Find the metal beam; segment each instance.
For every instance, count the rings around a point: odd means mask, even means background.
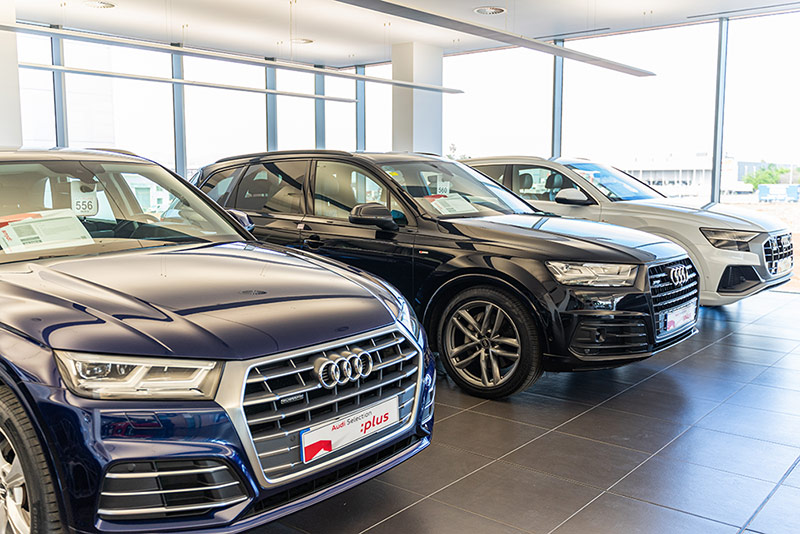
[[[551,150],[551,157],[556,158],[561,157],[562,137],[562,123],[563,101],[563,57],[554,55],[553,95],[552,106],[552,127]],[[563,40],[555,40],[554,45],[562,47],[565,45]]]
[[[410,88],[453,94],[463,93],[462,90],[427,84],[417,83],[353,74],[343,71],[313,67],[297,63],[287,63],[274,60],[262,59],[246,55],[193,48],[182,47],[179,53],[186,56],[223,60],[232,62],[301,72],[318,73],[330,76]],[[0,31],[7,31],[49,36],[58,36],[66,39],[128,47],[138,49],[174,53],[172,45],[148,41],[69,30],[48,28],[29,24],[13,23],[15,24],[0,24]]]
[[[727,58],[728,30],[729,18],[719,18],[719,25],[717,68],[715,113],[714,122],[714,137],[710,203],[716,203],[720,201],[721,191],[721,180],[723,149],[723,136]]]
[[[326,141],[325,136],[325,101],[321,99],[317,99],[315,102],[315,145],[316,149],[325,149],[325,145]],[[325,82],[324,75],[320,74],[315,74],[314,77],[315,91],[315,95],[324,96],[325,94]],[[321,66],[317,65],[317,67],[322,68]]]
[[[266,95],[266,105],[267,143],[267,151],[276,151],[278,146],[277,121],[277,95],[271,92]],[[276,75],[276,69],[272,67],[266,67],[266,89],[269,91],[275,91],[277,86]]]
[[[365,83],[362,79],[355,82],[356,98],[355,112],[356,128],[356,151],[365,151],[366,138],[365,137],[366,132]],[[361,65],[355,67],[357,74],[365,74],[365,66]]]
[[[173,107],[175,171],[181,176],[188,178],[187,173],[186,128],[185,117],[185,103],[184,86],[175,82],[172,87],[173,93]],[[184,74],[183,63],[183,56],[179,54],[172,54],[172,75],[173,79],[182,79]]]
[[[56,147],[69,147],[68,137],[67,122],[66,94],[65,89],[65,73],[53,70],[53,85]],[[58,66],[64,66],[63,42],[61,38],[55,37],[50,38],[51,46],[51,54],[52,64]]]
[[[587,63],[600,67],[636,76],[654,76],[652,72],[570,49],[555,46],[542,41],[487,26],[480,25],[396,3],[383,0],[335,0],[341,3],[355,6],[390,15],[493,40]]]

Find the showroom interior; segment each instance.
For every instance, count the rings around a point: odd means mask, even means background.
[[[19,232],[0,242],[0,533],[262,533],[795,534],[800,532],[800,329],[800,276],[791,244],[800,236],[800,33],[800,2],[599,0],[465,2],[461,0],[0,0],[0,227]],[[121,247],[69,258],[76,264],[112,254],[117,259],[85,270],[49,255],[13,258],[36,250],[21,232],[32,216],[78,226],[71,241],[109,236],[86,222],[105,210],[76,208],[77,199],[111,200],[114,175],[141,210],[127,241],[144,242],[146,227],[212,218],[248,243],[224,272],[234,244],[181,259],[178,252],[138,270]],[[85,386],[101,364],[120,376],[162,353],[196,364],[198,400],[161,391],[167,374],[131,397]],[[367,327],[345,326],[328,335],[331,317],[367,323],[367,304],[392,317],[363,351]],[[263,323],[224,299],[232,286],[240,297],[286,316]],[[33,210],[33,194],[18,185],[34,165],[47,181],[44,204]],[[369,396],[371,380],[387,380],[391,370],[406,390]],[[456,191],[462,182],[505,206],[489,208]],[[295,214],[269,203],[296,182]],[[70,336],[31,324],[68,300],[69,306],[50,316]],[[89,327],[78,311],[110,327],[87,343]],[[10,451],[22,458],[23,483],[13,481]],[[323,182],[344,167],[358,169],[341,184]],[[362,436],[338,438],[339,424],[360,426]],[[277,177],[280,192],[255,188],[263,176]],[[344,393],[329,417],[321,396]],[[243,286],[255,259],[260,286]],[[257,329],[270,342],[243,350]],[[25,415],[26,426],[10,425],[11,406]],[[237,352],[213,363],[213,349]],[[55,363],[30,367],[23,362],[44,357]],[[52,472],[38,488],[36,468]],[[281,415],[251,410],[265,402]],[[300,385],[286,381],[288,360]],[[302,425],[291,418],[307,403]],[[349,239],[362,249],[335,249]],[[322,449],[306,446],[316,432]],[[280,433],[281,447],[263,448]],[[136,165],[152,167],[132,180]],[[54,208],[63,192],[67,210]],[[270,459],[293,454],[290,464]]]

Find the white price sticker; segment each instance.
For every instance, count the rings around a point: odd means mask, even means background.
[[[85,184],[85,183],[78,181],[70,183],[71,193],[71,208],[76,216],[93,216],[97,215],[99,209],[96,190],[96,185]]]

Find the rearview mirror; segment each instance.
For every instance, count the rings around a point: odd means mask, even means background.
[[[589,205],[593,203],[587,196],[587,195],[580,190],[575,188],[566,188],[560,190],[555,197],[555,202],[562,204],[573,205]]]
[[[255,226],[249,215],[242,211],[234,209],[229,209],[228,212],[235,220],[249,232],[253,230]]]
[[[386,206],[378,203],[366,203],[357,205],[350,211],[349,222],[353,224],[366,225],[373,225],[388,231],[396,231],[399,227],[392,217],[391,213]]]

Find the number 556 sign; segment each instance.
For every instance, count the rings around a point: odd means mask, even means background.
[[[97,214],[99,209],[97,199],[97,194],[94,187],[80,182],[73,182],[70,184],[71,190],[71,208],[76,216],[93,216]]]

